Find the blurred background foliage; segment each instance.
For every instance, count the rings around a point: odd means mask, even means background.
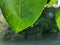
[[[36,22],[35,24],[34,24],[30,27],[19,33],[17,33],[13,32],[9,25],[7,23],[1,13],[0,16],[0,33],[1,37],[0,35],[1,38],[0,39],[3,39],[4,41],[8,40],[6,41],[10,40],[9,41],[11,40],[13,41],[17,41],[30,40],[38,40],[51,38],[54,39],[59,31],[58,30],[55,19],[55,14],[56,8],[51,7],[49,8],[46,7],[43,12],[41,16]],[[51,0],[48,0],[47,4],[49,1]]]

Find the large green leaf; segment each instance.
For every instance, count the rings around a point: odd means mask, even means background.
[[[56,3],[57,2],[59,1],[57,0],[50,0],[49,4],[48,2],[48,7],[49,7]]]
[[[60,31],[60,8],[58,8],[56,12],[56,21],[59,29]]]
[[[1,4],[1,9],[3,14],[7,21],[8,22],[15,32],[19,32],[30,26],[34,23],[36,23],[34,22],[38,19],[42,12],[47,1],[48,0],[0,0]]]

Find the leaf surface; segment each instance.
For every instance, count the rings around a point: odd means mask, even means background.
[[[59,1],[57,0],[50,0],[49,4],[48,2],[48,7],[49,7],[56,3],[57,2]]]
[[[42,12],[47,1],[48,0],[0,0],[1,4],[1,9],[4,16],[7,21],[14,31],[17,32],[23,31],[24,29],[30,26],[35,23],[36,20],[38,19]]]
[[[59,7],[56,11],[56,22],[59,29],[60,31],[60,9]]]

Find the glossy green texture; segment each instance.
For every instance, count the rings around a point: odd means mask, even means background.
[[[7,21],[14,31],[17,32],[23,31],[24,29],[30,26],[35,23],[36,20],[38,19],[42,12],[47,1],[48,0],[0,0],[1,4],[1,9],[4,16]]]
[[[60,8],[58,8],[56,12],[56,21],[60,32]]]
[[[49,4],[48,2],[48,7],[50,7],[57,2],[59,1],[57,0],[50,0]]]

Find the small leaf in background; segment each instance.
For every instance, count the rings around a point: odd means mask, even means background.
[[[49,4],[48,2],[48,7],[50,7],[57,2],[59,1],[57,0],[50,0]]]
[[[59,7],[56,11],[56,21],[59,29],[60,31],[60,9]]]
[[[14,31],[17,32],[23,31],[24,29],[30,26],[35,23],[35,22],[39,17],[41,14],[47,1],[48,0],[37,0],[39,1],[35,0],[0,0],[1,2],[1,9],[4,16],[7,21]]]

